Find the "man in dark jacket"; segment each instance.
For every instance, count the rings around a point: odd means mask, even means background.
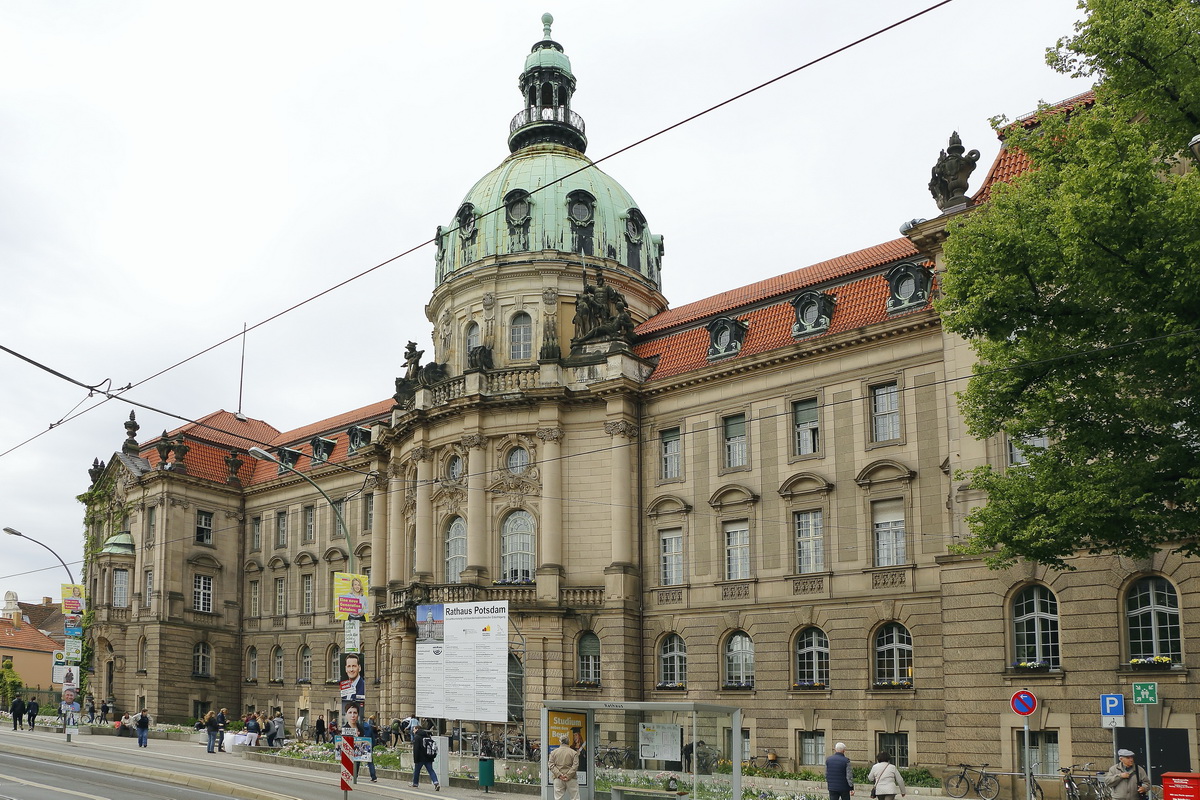
[[[826,759],[826,779],[830,800],[849,800],[854,792],[854,786],[850,759],[845,754],[846,747],[844,743],[838,742],[834,747],[835,752]]]
[[[430,778],[436,790],[440,790],[440,784],[433,766],[436,756],[436,742],[432,748],[425,742],[432,739],[431,734],[423,728],[419,722],[413,727],[412,741],[414,769],[411,787],[419,787],[420,771],[423,765],[427,770]]]
[[[217,743],[219,752],[226,752],[224,746],[224,741],[226,729],[228,724],[227,709],[221,708],[216,718],[218,726],[218,736]]]
[[[31,697],[30,701],[27,704],[27,715],[30,731],[34,730],[36,717],[39,715],[40,707],[36,697]]]
[[[13,720],[13,731],[18,730],[18,725],[23,731],[26,711],[26,704],[22,697],[18,695],[12,702],[9,710]]]

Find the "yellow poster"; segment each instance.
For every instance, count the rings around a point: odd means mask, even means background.
[[[368,621],[372,612],[371,605],[371,598],[367,595],[366,590],[368,579],[366,575],[340,572],[335,572],[334,577],[334,604],[335,618],[341,620],[353,619],[357,620]]]
[[[83,614],[86,610],[86,600],[84,596],[84,589],[83,585],[70,584],[61,584],[62,610],[63,614]]]

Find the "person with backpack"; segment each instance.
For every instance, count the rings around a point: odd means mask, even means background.
[[[137,747],[148,747],[148,733],[151,722],[151,718],[148,714],[147,709],[144,708],[134,716],[133,721],[134,726],[137,737]]]
[[[438,753],[437,742],[429,732],[417,721],[409,726],[413,733],[412,737],[414,770],[411,786],[415,788],[419,786],[421,767],[425,767],[436,791],[440,791],[440,784],[433,765]]]
[[[30,698],[27,704],[27,717],[30,731],[34,731],[36,717],[38,716],[40,708],[39,704],[35,696]]]

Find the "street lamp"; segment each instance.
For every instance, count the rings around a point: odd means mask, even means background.
[[[49,551],[60,563],[67,572],[70,579],[70,584],[75,585],[75,581],[70,569],[59,555],[51,548],[42,542],[27,536],[14,528],[6,527],[2,530],[8,534],[24,538],[30,541],[38,544]]]
[[[1192,138],[1189,143],[1189,148],[1197,160],[1200,161],[1200,134],[1198,134]]]

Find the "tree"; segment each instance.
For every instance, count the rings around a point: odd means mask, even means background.
[[[13,668],[13,663],[11,659],[5,659],[0,667],[0,696],[2,696],[4,705],[6,709],[13,699],[24,690],[24,684],[19,675]]]
[[[1006,146],[1022,149],[1032,168],[1008,185],[995,186],[990,201],[952,228],[945,247],[944,296],[939,305],[946,327],[970,340],[979,364],[960,401],[971,434],[983,438],[1003,432],[1015,443],[1045,436],[1045,447],[1027,447],[1028,464],[1002,471],[983,466],[970,472],[971,484],[988,492],[988,503],[970,513],[967,552],[983,553],[994,567],[1022,558],[1069,569],[1067,558],[1081,551],[1145,557],[1163,546],[1200,555],[1200,208],[1200,171],[1182,169],[1187,143],[1200,129],[1200,4],[1186,0],[1084,0],[1087,16],[1047,59],[1059,71],[1098,76],[1095,105],[1083,111],[1044,108],[1034,124],[1006,128]]]

